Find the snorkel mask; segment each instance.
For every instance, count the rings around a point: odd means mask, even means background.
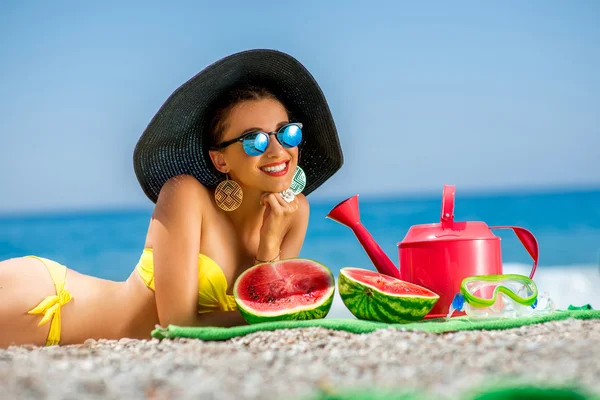
[[[526,276],[515,274],[504,274],[500,275],[487,275],[466,277],[461,283],[460,292],[455,295],[451,304],[446,318],[449,319],[455,311],[464,311],[469,317],[478,318],[510,318],[534,314],[549,313],[554,311],[554,305],[546,294],[540,296],[540,300],[546,300],[544,307],[539,307],[537,286],[532,280]]]

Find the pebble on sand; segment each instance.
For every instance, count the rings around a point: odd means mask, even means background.
[[[206,342],[194,339],[158,340],[88,340],[81,345],[44,347],[22,346],[0,350],[0,383],[3,398],[154,399],[164,398],[251,399],[308,399],[317,397],[324,391],[385,390],[397,393],[415,391],[431,398],[445,399],[458,398],[480,387],[508,382],[513,385],[565,386],[578,388],[588,393],[600,395],[600,320],[577,320],[571,319],[501,331],[467,331],[441,334],[385,329],[366,334],[356,334],[319,328],[309,328],[259,332],[221,342]]]

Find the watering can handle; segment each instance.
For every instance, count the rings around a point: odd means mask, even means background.
[[[443,229],[452,229],[454,225],[454,214],[455,192],[455,185],[444,185],[442,197],[441,224]]]
[[[537,240],[531,232],[523,228],[512,226],[491,226],[490,229],[512,229],[534,261],[532,270],[529,277],[531,280],[535,273],[538,264],[539,254],[539,249]],[[455,185],[444,185],[442,197],[441,223],[442,229],[453,229],[454,223]]]
[[[523,228],[512,226],[490,226],[489,229],[512,229],[523,245],[529,254],[533,259],[533,267],[531,272],[529,278],[532,279],[535,273],[538,264],[539,254],[539,249],[537,240],[533,234],[529,231]]]

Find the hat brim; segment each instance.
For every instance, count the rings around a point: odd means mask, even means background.
[[[212,163],[208,151],[208,135],[204,134],[212,115],[212,105],[225,93],[241,83],[261,85],[267,88],[280,99],[297,121],[303,123],[303,142],[299,165],[305,172],[307,182],[303,194],[308,195],[320,186],[342,167],[343,155],[334,121],[325,97],[316,81],[304,66],[294,58],[280,51],[259,49],[241,52],[226,57],[210,65],[175,90],[158,111],[142,134],[135,148],[133,157],[135,174],[144,192],[151,201],[155,203],[162,187],[169,178],[183,174],[192,175],[208,188],[213,188],[223,179]]]

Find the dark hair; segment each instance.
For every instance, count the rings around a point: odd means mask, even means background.
[[[209,124],[208,130],[209,142],[209,148],[213,148],[219,144],[221,140],[226,127],[227,118],[234,107],[238,104],[244,101],[254,100],[273,99],[281,102],[275,94],[265,87],[246,84],[230,91],[216,102],[213,116]],[[286,110],[288,116],[291,114]]]

